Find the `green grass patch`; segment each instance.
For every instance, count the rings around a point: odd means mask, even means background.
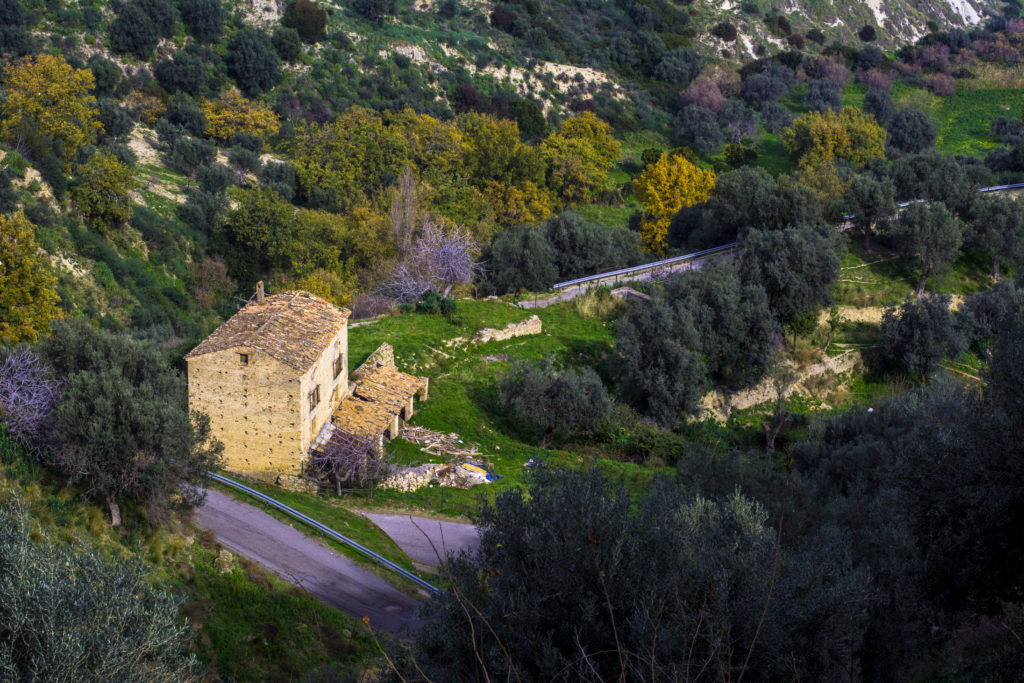
[[[758,156],[752,165],[762,168],[775,177],[785,173],[791,173],[793,169],[791,161],[777,134],[764,133],[760,138],[754,148]]]
[[[574,207],[585,220],[610,227],[621,227],[627,225],[631,215],[640,208],[638,204],[632,203],[623,206],[613,206],[593,204],[578,205]]]
[[[397,361],[401,367],[410,367],[433,357],[434,353],[431,348],[446,351],[444,342],[457,337],[472,338],[480,330],[487,327],[499,328],[528,318],[531,313],[499,301],[487,300],[459,300],[455,323],[438,314],[414,313],[385,317],[371,324],[349,330],[349,354],[353,368],[360,363],[382,343],[387,342],[394,347]]]
[[[498,383],[511,358],[538,361],[548,355],[564,366],[601,366],[614,351],[613,323],[578,316],[571,302],[525,312],[502,302],[460,302],[467,313],[480,314],[488,326],[499,327],[504,320],[520,319],[535,312],[542,319],[543,333],[452,349],[435,343],[451,330],[418,314],[402,314],[349,332],[353,359],[358,358],[356,349],[372,349],[381,341],[406,344],[405,334],[427,340],[444,354],[408,348],[405,354],[398,354],[399,369],[409,369],[409,362],[416,364],[415,372],[431,377],[429,401],[419,404],[413,423],[444,433],[455,432],[466,442],[479,444],[481,456],[503,479],[467,490],[435,486],[408,493],[375,489],[372,505],[450,515],[468,515],[476,510],[481,495],[489,499],[504,489],[528,484],[530,469],[524,466],[531,457],[570,467],[594,466],[605,467],[629,487],[645,487],[661,470],[606,458],[599,447],[568,443],[541,450],[539,434],[533,434],[511,421],[500,405]],[[447,459],[422,452],[418,446],[397,438],[388,444],[389,457],[396,463],[411,466],[432,462],[443,462]],[[345,497],[351,504],[371,505],[364,491]]]

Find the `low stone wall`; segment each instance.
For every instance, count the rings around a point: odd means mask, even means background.
[[[480,344],[492,341],[501,341],[516,337],[538,334],[542,333],[542,323],[537,315],[533,315],[529,318],[519,323],[511,323],[504,328],[500,329],[486,328],[480,331],[473,340],[474,343]]]
[[[705,395],[700,404],[700,418],[714,417],[722,421],[727,420],[732,410],[742,410],[777,399],[778,395],[773,379],[770,377],[765,379],[757,386],[736,392],[724,392],[716,390]],[[821,362],[814,364],[799,374],[799,378],[789,386],[784,393],[786,397],[792,394],[804,391],[806,381],[821,374],[830,373],[837,375],[851,371],[862,359],[859,351],[853,350],[838,356],[824,358]]]

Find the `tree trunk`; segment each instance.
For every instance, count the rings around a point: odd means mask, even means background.
[[[990,259],[992,270],[992,276],[994,281],[997,282],[999,281],[1001,276],[1000,269],[1000,263],[996,255],[994,253],[990,255]]]
[[[763,422],[762,425],[765,431],[767,451],[775,451],[775,442],[778,435],[784,426],[788,423],[791,416],[791,411],[785,411],[777,414],[772,422]]]
[[[921,276],[916,290],[916,298],[920,299],[924,296],[926,282],[928,277],[927,271],[924,271]]]
[[[119,506],[114,497],[109,495],[107,497],[108,506],[111,516],[111,527],[118,527],[121,522],[121,516]]]
[[[830,327],[824,347],[824,352],[827,353],[833,336],[834,330]]]
[[[864,241],[863,245],[865,253],[868,253],[872,251],[871,239],[872,225],[873,224],[869,223],[864,227]]]
[[[340,477],[336,476],[334,478],[335,481],[336,495],[340,497],[342,494],[342,482]]]

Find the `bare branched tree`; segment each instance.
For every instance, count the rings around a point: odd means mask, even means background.
[[[27,350],[17,350],[0,358],[0,418],[14,437],[23,443],[38,446],[49,440],[51,435],[53,412],[61,395],[61,386],[34,352]]]
[[[333,484],[337,495],[341,495],[343,484],[350,483],[368,486],[372,498],[372,482],[387,471],[387,465],[378,445],[370,439],[353,435],[336,428],[322,449],[313,453],[310,463],[310,474],[317,478],[324,476]]]
[[[383,288],[386,293],[399,301],[410,302],[418,300],[425,292],[432,290],[447,296],[455,286],[469,284],[481,268],[481,264],[474,260],[479,251],[478,245],[469,230],[461,226],[446,229],[429,217],[423,223],[420,233],[413,243],[407,257],[396,264]]]

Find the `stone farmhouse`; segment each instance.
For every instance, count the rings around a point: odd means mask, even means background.
[[[223,442],[225,466],[230,471],[285,485],[298,483],[311,449],[347,435],[374,440],[382,447],[384,438],[397,436],[401,422],[413,416],[413,395],[427,396],[427,380],[397,371],[390,345],[383,345],[350,376],[348,369],[348,320],[350,312],[307,292],[290,291],[265,297],[261,282],[253,299],[185,356],[188,370],[189,408],[209,414],[213,435]]]

